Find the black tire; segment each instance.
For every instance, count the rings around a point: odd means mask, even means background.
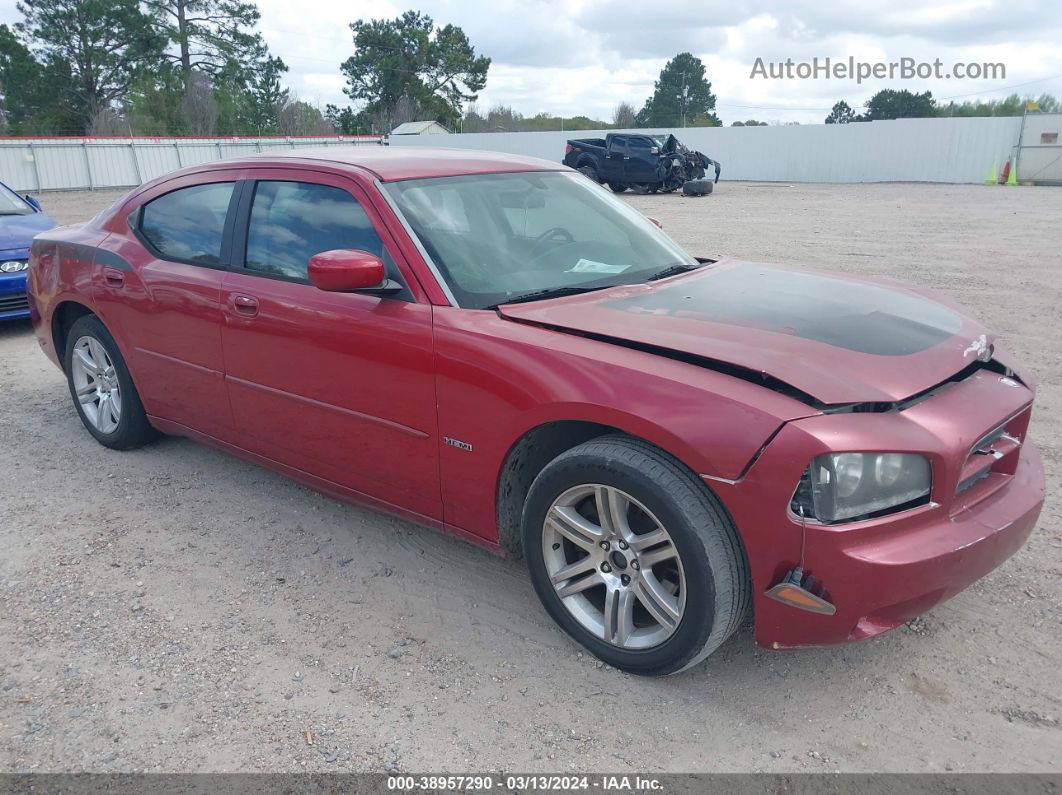
[[[623,193],[628,189],[626,185],[618,183],[611,182],[607,184],[611,190],[615,193]]]
[[[714,184],[707,178],[688,180],[683,186],[683,195],[690,196],[702,196],[712,194],[714,190]]]
[[[596,169],[591,165],[582,165],[577,170],[593,182],[600,184],[600,180]]]
[[[150,424],[125,362],[113,337],[96,315],[86,315],[76,320],[69,331],[64,359],[64,367],[72,400],[84,426],[99,443],[106,447],[117,450],[128,450],[142,446],[156,439],[159,434]],[[77,396],[73,372],[72,361],[78,341],[87,337],[96,340],[104,349],[113,366],[121,398],[121,411],[116,427],[110,432],[103,432],[92,423]]]
[[[650,186],[646,183],[633,183],[629,186],[633,192],[638,195],[647,195],[650,191]]]
[[[646,442],[618,434],[595,438],[558,456],[541,471],[530,488],[522,516],[523,550],[534,587],[547,612],[567,633],[602,661],[632,674],[658,676],[680,672],[699,663],[723,643],[743,623],[751,606],[751,577],[739,535],[724,508],[694,473],[668,454]],[[557,497],[581,484],[598,484],[619,489],[639,501],[657,517],[670,535],[685,573],[685,606],[674,632],[660,644],[646,649],[624,649],[591,633],[570,613],[549,578],[543,547],[546,516]]]

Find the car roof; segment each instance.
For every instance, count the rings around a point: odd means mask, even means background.
[[[514,172],[567,170],[562,164],[541,159],[497,152],[437,147],[405,146],[395,147],[363,144],[347,146],[337,145],[280,152],[266,152],[220,163],[214,162],[211,167],[223,164],[294,165],[300,161],[324,161],[336,164],[355,166],[370,172],[383,182],[449,176]]]

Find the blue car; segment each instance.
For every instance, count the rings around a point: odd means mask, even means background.
[[[30,197],[23,197],[0,182],[0,321],[29,317],[29,312],[26,293],[26,287],[29,247],[34,236],[38,233],[56,227],[56,221],[44,213],[36,200]]]

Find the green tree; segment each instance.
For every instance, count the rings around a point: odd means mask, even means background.
[[[634,107],[629,102],[623,101],[618,104],[614,110],[612,123],[614,128],[619,129],[630,129],[634,127],[636,123],[636,112]]]
[[[89,131],[96,116],[112,107],[115,102],[124,98],[137,76],[157,63],[164,43],[151,27],[148,17],[140,11],[136,0],[24,0],[16,6],[25,18],[16,27],[20,34],[32,40],[37,58],[47,64],[64,63],[69,70],[71,79],[66,94],[59,99],[81,128]]]
[[[248,110],[247,121],[252,131],[262,135],[274,134],[277,132],[280,112],[289,101],[289,91],[280,83],[280,76],[287,68],[279,58],[268,58],[263,64],[263,68],[252,79],[246,94]]]
[[[227,72],[230,76],[237,72],[244,82],[249,83],[260,73],[267,70],[287,71],[281,59],[270,57],[260,33],[252,31],[261,17],[256,4],[237,0],[143,0],[149,11],[153,28],[168,43],[163,57],[179,71],[186,93],[193,85],[193,72],[203,72],[215,82]]]
[[[332,104],[327,104],[325,110],[324,117],[336,133],[347,135],[354,135],[362,133],[368,129],[368,125],[362,114],[357,113],[349,106],[341,108]]]
[[[635,121],[634,128],[640,128],[653,126],[653,120],[654,116],[652,98],[649,98],[635,116]]]
[[[918,95],[907,90],[883,89],[872,96],[865,104],[866,112],[857,120],[864,121],[885,120],[903,118],[917,118],[932,117],[937,115],[937,109],[931,93],[927,91]]]
[[[715,113],[716,97],[711,90],[711,83],[705,78],[706,70],[701,60],[689,53],[679,53],[664,66],[656,83],[654,93],[636,117],[638,127],[719,126],[720,122]]]
[[[394,20],[360,20],[351,24],[355,53],[340,65],[347,82],[344,92],[353,99],[367,103],[366,112],[390,115],[404,97],[441,122],[451,124],[461,117],[463,105],[466,101],[474,101],[485,86],[491,58],[476,55],[465,33],[459,28],[449,24],[437,29],[431,17],[409,10]]]
[[[844,100],[836,102],[829,115],[825,119],[825,124],[845,124],[850,123],[856,120],[856,115],[852,108]]]
[[[952,102],[945,106],[938,106],[938,115],[946,117],[952,116],[965,117],[992,116],[1021,116],[1025,111],[1027,104],[1032,98],[1013,94],[1001,99],[977,100],[967,100],[959,104]],[[1059,108],[1059,100],[1052,95],[1045,93],[1035,100],[1041,112],[1057,112]]]
[[[1052,95],[1045,93],[1039,96],[1036,101],[1039,107],[1039,112],[1052,113],[1062,111],[1062,103],[1059,99]]]
[[[72,110],[69,100],[74,94],[73,79],[68,63],[52,56],[39,62],[8,25],[0,25],[0,120],[4,123],[0,127],[6,134],[53,134],[82,129],[82,120]]]
[[[317,108],[306,102],[296,99],[287,101],[280,110],[278,118],[278,125],[280,134],[293,136],[302,135],[329,135],[332,131],[328,123]]]
[[[259,134],[259,125],[264,123],[266,128],[262,130],[262,134],[268,134],[271,128],[275,132],[276,121],[275,116],[271,123],[257,117],[254,107],[253,81],[240,64],[232,63],[210,78],[211,94],[218,111],[216,130],[219,134],[241,135],[250,134]],[[192,76],[193,82],[206,78],[206,74],[193,69]],[[190,92],[188,87],[184,87],[182,99],[185,103]],[[180,82],[184,86],[183,75]]]
[[[493,107],[484,115],[473,104],[467,110],[461,122],[460,129],[464,132],[556,131],[598,130],[610,127],[609,122],[584,116],[562,117],[543,112],[527,117],[508,106],[497,105]]]
[[[125,117],[130,130],[137,135],[182,135],[188,133],[181,111],[181,103],[184,89],[180,76],[169,64],[162,63],[156,71],[139,75],[132,84],[122,104]]]

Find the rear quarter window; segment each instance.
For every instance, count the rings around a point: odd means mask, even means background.
[[[142,207],[139,230],[143,237],[163,258],[206,265],[222,264],[222,244],[226,218],[234,187],[232,182],[198,185],[179,189],[153,200]]]

